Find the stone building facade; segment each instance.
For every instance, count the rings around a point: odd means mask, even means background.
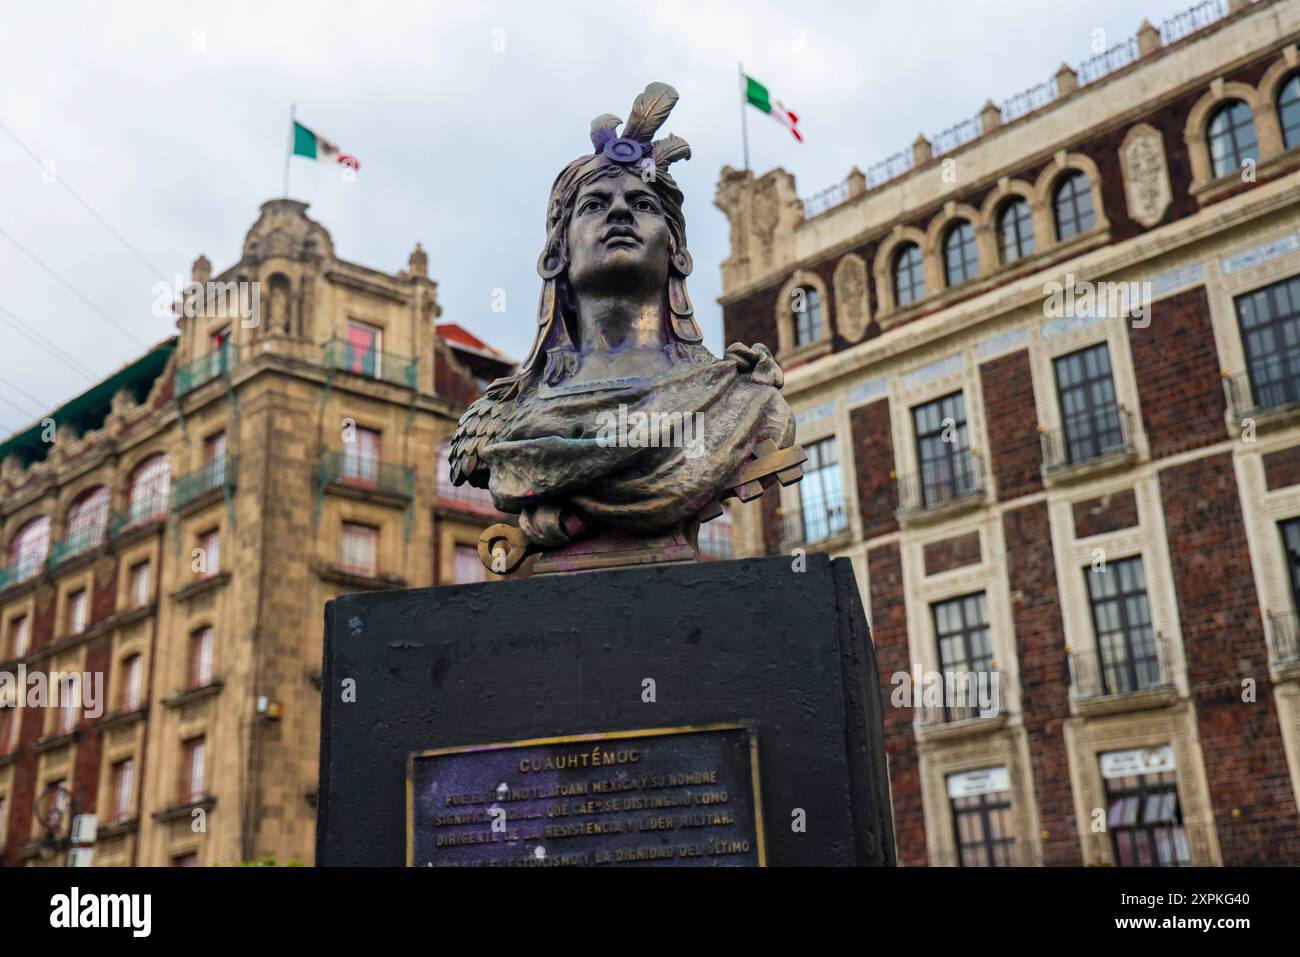
[[[887,699],[885,730],[900,860],[905,864],[1300,864],[1300,658],[1296,622],[1300,580],[1300,1],[1217,0],[1156,26],[1144,22],[1135,37],[935,137],[803,201],[789,172],[722,171],[715,201],[731,221],[731,255],[722,263],[725,341],[766,342],[780,354],[808,463],[800,485],[766,492],[760,517],[737,515],[738,554],[823,550],[853,559],[872,625]],[[965,692],[953,675],[997,694]]]
[[[509,371],[510,361],[457,326],[438,323],[437,287],[418,244],[406,268],[392,275],[338,258],[328,233],[298,201],[268,201],[245,239],[241,259],[216,277],[201,256],[191,278],[209,293],[177,304],[176,335],[0,446],[0,536],[6,565],[0,573],[0,672],[30,680],[0,695],[0,846],[5,864],[65,863],[70,813],[96,813],[95,865],[233,864],[266,857],[310,863],[313,857],[323,603],[340,593],[486,578],[474,548],[479,531],[498,517],[485,493],[446,486],[445,442],[464,407],[490,379]],[[103,676],[101,691],[25,707],[32,674]],[[56,804],[67,810],[54,833],[42,820]]]

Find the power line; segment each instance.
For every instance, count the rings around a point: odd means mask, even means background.
[[[0,382],[7,386],[16,392],[36,403],[39,409],[49,408],[43,400],[37,398],[18,386],[6,379],[0,377]],[[38,416],[40,412],[32,412],[28,411],[27,414],[34,416]]]
[[[129,241],[61,178],[56,174],[53,180],[70,195],[112,234],[136,258],[153,272],[160,279],[167,281],[161,270],[154,265]],[[38,154],[4,123],[0,121],[0,129],[12,139],[44,170],[44,162]]]
[[[0,305],[0,320],[14,327],[27,338],[73,371],[93,382],[98,378],[94,373],[65,351],[47,339],[4,307]]]
[[[0,234],[19,249],[50,275],[94,310],[108,322],[120,331],[139,347],[147,348],[146,344],[134,336],[131,332],[121,325],[106,312],[50,267],[2,228],[0,228]]]

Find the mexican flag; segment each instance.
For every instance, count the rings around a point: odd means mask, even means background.
[[[787,127],[798,142],[803,142],[803,138],[797,128],[798,116],[794,113],[786,109],[780,101],[772,98],[767,87],[752,77],[744,74],[747,103],[765,113],[778,122]]]
[[[359,162],[350,154],[342,153],[336,145],[325,139],[295,120],[293,126],[293,147],[292,154],[324,162],[340,164],[355,170],[359,169]]]

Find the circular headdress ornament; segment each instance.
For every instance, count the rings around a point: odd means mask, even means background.
[[[610,159],[621,164],[631,164],[640,160],[644,153],[644,146],[635,140],[624,137],[619,137],[608,141],[604,144],[603,153]]]

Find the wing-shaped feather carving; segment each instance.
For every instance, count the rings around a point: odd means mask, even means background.
[[[669,164],[680,159],[691,159],[691,148],[685,140],[673,134],[669,134],[666,138],[654,141],[652,145],[652,157],[657,168],[664,168]]]
[[[622,137],[647,143],[665,121],[678,100],[678,92],[669,85],[659,82],[651,82],[635,100],[631,112],[622,132]]]
[[[497,380],[477,399],[468,408],[459,421],[450,443],[450,475],[453,486],[458,486],[466,482],[475,487],[488,488],[490,473],[481,453],[496,440],[515,417],[516,409],[514,398],[519,382],[512,376]]]
[[[622,121],[620,117],[610,114],[603,114],[592,120],[590,135],[595,152],[600,153],[607,142],[617,137],[616,129]]]

